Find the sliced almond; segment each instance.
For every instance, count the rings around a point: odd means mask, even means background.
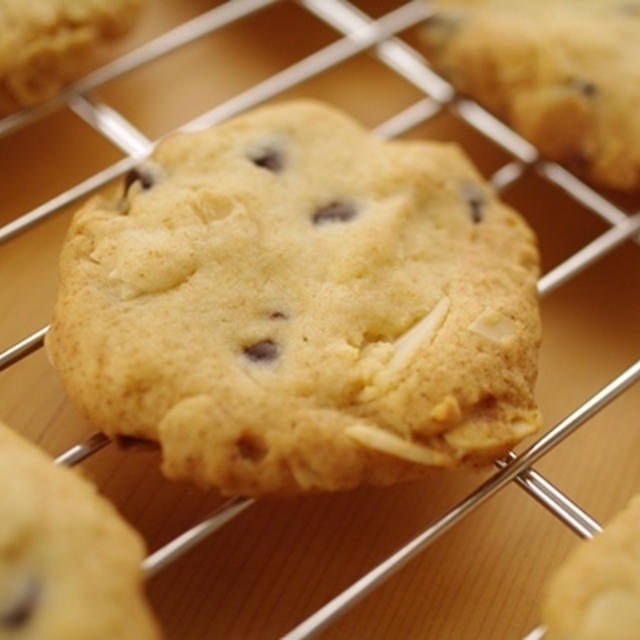
[[[447,466],[450,461],[449,457],[441,452],[403,439],[398,436],[374,427],[360,424],[345,428],[345,433],[363,446],[400,458],[413,462],[430,466]]]
[[[395,352],[387,368],[395,370],[403,368],[411,361],[419,347],[431,341],[446,318],[450,305],[449,298],[443,297],[430,312],[414,325],[399,338],[394,343]]]
[[[484,312],[479,316],[474,321],[469,327],[471,331],[497,343],[502,343],[507,341],[516,335],[517,331],[517,326],[512,320],[495,310],[491,309]]]

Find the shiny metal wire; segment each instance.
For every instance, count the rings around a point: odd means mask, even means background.
[[[452,86],[428,67],[423,57],[396,35],[428,18],[431,11],[422,0],[409,1],[376,21],[345,0],[298,0],[298,5],[339,32],[339,40],[288,67],[182,126],[181,130],[191,130],[217,123],[275,96],[366,50],[426,95],[373,130],[383,138],[395,137],[422,123],[445,108],[510,153],[513,159],[494,173],[490,180],[499,191],[516,183],[530,168],[609,224],[609,229],[541,278],[537,286],[540,297],[550,293],[627,240],[634,239],[640,231],[640,212],[631,216],[558,165],[540,158],[536,148],[477,104],[456,94]],[[83,78],[44,105],[0,119],[0,137],[36,121],[66,103],[72,111],[127,155],[117,162],[0,228],[0,244],[125,173],[155,146],[124,117],[108,105],[93,100],[89,94],[95,88],[195,40],[277,3],[279,0],[231,0],[179,26]],[[513,453],[495,463],[499,470],[466,498],[396,552],[290,632],[285,638],[308,638],[325,628],[432,542],[511,481],[515,482],[582,538],[589,538],[601,529],[598,523],[530,466],[640,377],[639,360],[518,456]],[[225,503],[208,518],[149,556],[143,563],[144,574],[151,577],[249,507],[255,500],[238,498]],[[0,353],[0,372],[41,346],[48,327],[43,327]],[[56,464],[75,465],[109,444],[110,439],[99,433],[56,457]],[[537,627],[526,639],[541,638],[545,631]]]

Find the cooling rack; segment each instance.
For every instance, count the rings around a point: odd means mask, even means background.
[[[507,193],[534,175],[575,202],[584,214],[593,214],[605,228],[545,273],[538,283],[539,296],[545,297],[576,279],[579,274],[621,247],[639,241],[640,215],[589,187],[560,166],[541,157],[534,147],[474,102],[455,93],[453,87],[430,69],[421,55],[402,35],[430,17],[428,4],[418,1],[399,3],[387,13],[373,17],[346,0],[300,0],[294,4],[311,19],[325,24],[339,34],[335,40],[241,91],[180,126],[179,130],[192,130],[220,122],[244,110],[281,95],[365,52],[418,91],[420,97],[374,127],[374,133],[384,138],[404,135],[445,113],[467,125],[499,147],[506,159],[490,172],[490,180],[498,190]],[[15,240],[63,209],[123,175],[153,148],[154,143],[132,120],[95,94],[107,84],[260,12],[272,12],[277,5],[292,4],[283,0],[230,0],[192,18],[81,79],[47,104],[0,119],[0,139],[37,125],[65,107],[122,153],[118,160],[0,227],[0,244]],[[640,360],[633,361],[638,354],[630,353],[628,365],[595,393],[579,401],[574,410],[523,451],[496,461],[496,472],[397,549],[301,622],[284,636],[289,639],[310,637],[320,632],[507,485],[515,483],[579,536],[587,539],[600,530],[600,524],[532,466],[640,378]],[[150,578],[254,504],[255,500],[236,498],[218,507],[212,514],[151,554],[142,566]],[[0,353],[0,371],[7,370],[41,347],[47,327],[42,326]],[[56,464],[76,465],[111,444],[108,438],[96,433],[58,456]],[[530,632],[528,639],[543,637],[540,627]]]

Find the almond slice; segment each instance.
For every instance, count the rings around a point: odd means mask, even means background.
[[[400,458],[413,462],[430,466],[449,466],[450,458],[442,452],[405,440],[395,435],[374,427],[358,424],[345,429],[345,433],[363,446]]]

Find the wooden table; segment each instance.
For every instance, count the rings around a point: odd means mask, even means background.
[[[170,639],[229,638],[274,638],[286,632],[465,496],[487,473],[442,473],[431,479],[382,490],[365,488],[342,494],[260,502],[149,583],[149,597]],[[517,639],[537,623],[539,599],[543,582],[577,538],[515,486],[510,486],[441,539],[326,632],[327,638]],[[151,140],[335,40],[337,34],[291,2],[283,2],[112,82],[93,94],[121,112]],[[629,242],[543,301],[544,341],[541,355],[538,396],[548,428],[640,356],[640,247]],[[640,486],[640,386],[636,385],[538,464],[538,469],[598,519],[605,522]],[[0,224],[8,221],[120,158],[119,152],[65,108],[0,141]],[[154,453],[120,452],[112,445],[83,464],[84,469],[155,549],[210,512],[221,501],[217,494],[162,480]],[[74,207],[69,207],[0,247],[0,350],[48,323],[55,293],[57,255]],[[0,374],[0,418],[55,455],[93,432],[71,408],[42,349]],[[365,52],[277,97],[320,97],[348,111],[372,128],[424,96],[414,87]],[[504,198],[522,211],[538,234],[546,271],[606,229],[605,224],[531,172],[504,193]],[[407,137],[455,140],[461,143],[488,176],[510,157],[446,111],[408,133]],[[120,50],[132,47],[211,6],[206,0],[152,0],[138,29]],[[375,16],[402,2],[357,2]],[[416,43],[415,31],[408,33],[408,42]]]

